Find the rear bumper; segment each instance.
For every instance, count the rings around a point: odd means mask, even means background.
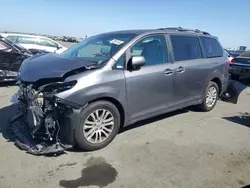
[[[244,66],[230,66],[229,71],[229,73],[233,75],[244,76],[250,76],[250,67]]]

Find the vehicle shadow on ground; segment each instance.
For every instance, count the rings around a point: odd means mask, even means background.
[[[249,78],[247,79],[243,79],[239,81],[241,83],[248,87],[250,87],[250,79]]]
[[[245,185],[247,186],[241,187],[244,188],[250,188],[250,185]]]
[[[221,118],[229,121],[230,121],[234,123],[236,123],[240,125],[245,126],[250,128],[250,113],[241,113],[238,115],[229,117],[225,117]]]
[[[17,105],[11,105],[9,106],[5,106],[7,107],[0,108],[0,133],[2,133],[3,137],[8,140],[10,139],[10,135],[8,134],[7,127],[9,122],[12,117],[16,115],[17,111]]]

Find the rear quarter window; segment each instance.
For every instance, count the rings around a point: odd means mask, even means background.
[[[220,45],[219,43],[216,39],[207,37],[200,37],[202,44],[204,48],[205,52],[207,58],[222,57],[223,55],[223,50]]]

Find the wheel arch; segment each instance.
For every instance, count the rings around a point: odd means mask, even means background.
[[[213,77],[215,78],[211,79],[211,81],[215,82],[217,85],[219,89],[219,94],[221,94],[222,88],[222,84],[221,80],[217,77]]]
[[[124,127],[125,123],[126,116],[125,114],[125,110],[122,104],[116,99],[112,97],[100,97],[95,99],[94,99],[88,102],[88,104],[99,101],[106,101],[110,102],[115,105],[118,110],[120,114],[121,124],[120,126],[121,128]]]

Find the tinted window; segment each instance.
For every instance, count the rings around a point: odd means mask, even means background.
[[[223,56],[223,51],[217,40],[213,38],[205,37],[200,37],[201,40],[205,50],[206,56],[208,58],[216,57],[220,57]]]
[[[36,44],[37,42],[37,38],[35,37],[21,36],[19,36],[17,40],[18,43],[27,44]]]
[[[167,50],[165,38],[163,35],[159,35],[157,36],[153,36],[147,37],[138,42],[130,49],[131,51],[131,55],[134,56],[144,56],[144,57],[146,61],[145,66],[151,65],[162,64],[167,62]]]
[[[176,61],[181,61],[185,60],[198,59],[202,58],[202,56],[201,49],[198,37],[190,36],[179,36],[174,35],[170,36],[174,54],[175,60]]]
[[[58,44],[50,40],[43,38],[39,38],[37,44],[43,46],[53,47],[57,47],[58,45]]]
[[[17,40],[17,36],[10,36],[12,35],[6,37],[6,38],[11,41],[14,42]]]

